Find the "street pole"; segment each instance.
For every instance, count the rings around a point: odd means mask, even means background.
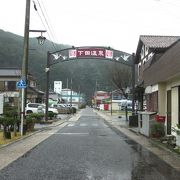
[[[111,88],[111,117],[112,115],[112,104],[113,94],[113,90]]]
[[[71,79],[71,98],[70,102],[71,110],[71,114],[73,114],[72,103],[72,77]]]
[[[97,108],[97,79],[96,79],[95,92],[95,108]]]
[[[135,115],[135,55],[136,54],[132,53],[132,116]]]
[[[49,95],[49,80],[50,66],[50,53],[48,50],[47,55],[47,66],[45,71],[46,73],[46,92],[45,107],[45,119],[47,122],[48,118],[48,109]]]
[[[68,115],[68,106],[69,96],[68,85],[69,87],[68,83],[68,79],[67,77],[66,86],[66,96],[67,94],[66,103],[66,112]]]
[[[78,97],[78,109],[80,109],[80,87],[79,85]]]
[[[30,16],[30,0],[26,0],[26,8],[25,19],[24,36],[23,53],[22,68],[21,77],[25,82],[27,84],[28,65],[28,57],[29,41],[29,32]],[[22,88],[22,92],[20,93],[22,93],[21,106],[21,136],[23,136],[23,127],[25,115],[25,107],[26,103],[27,93],[26,89]]]

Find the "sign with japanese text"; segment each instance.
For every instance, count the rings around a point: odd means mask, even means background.
[[[75,49],[69,50],[69,58],[104,58],[113,59],[113,52],[112,50],[108,50],[103,48],[82,48],[78,49]]]

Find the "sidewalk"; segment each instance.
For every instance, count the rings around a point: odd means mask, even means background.
[[[34,129],[37,130],[39,130],[47,128],[53,126],[59,125],[65,121],[71,118],[72,116],[73,115],[60,114],[59,117],[57,117],[56,121],[51,124],[38,124],[40,123],[36,124],[35,125]]]
[[[97,114],[104,118],[107,123],[108,123],[113,127],[120,131],[133,140],[142,146],[156,155],[161,159],[164,160],[164,161],[175,169],[179,171],[180,171],[180,156],[174,152],[173,152],[167,148],[161,145],[149,138],[142,135],[138,132],[138,128],[129,127],[128,122],[127,120],[126,122],[125,116],[123,116],[120,118],[116,115],[112,115],[112,116],[104,112],[100,111],[95,111]]]
[[[5,145],[1,146],[0,147],[0,170],[7,166],[9,164],[17,159],[22,156],[37,145],[42,142],[55,133],[61,128],[65,127],[68,123],[68,121],[77,121],[79,118],[79,113],[78,113],[74,115],[63,116],[63,118],[59,119],[51,124],[41,125],[39,125],[39,124],[35,126],[36,131],[15,141]]]

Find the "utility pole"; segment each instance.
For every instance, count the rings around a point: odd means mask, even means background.
[[[135,115],[135,55],[136,54],[132,53],[132,115]]]
[[[50,53],[48,50],[47,55],[47,65],[45,70],[46,74],[46,100],[45,105],[46,103],[45,109],[46,107],[45,115],[45,119],[47,122],[48,118],[48,112],[49,98],[49,81],[50,67],[49,61],[50,59]]]
[[[80,85],[79,87],[78,90],[79,88],[78,95],[78,109],[80,109]]]
[[[72,77],[71,80],[71,101],[70,99],[71,112],[73,115],[72,102]]]
[[[68,91],[69,93],[68,88],[68,79],[67,77],[67,81],[66,84],[67,82],[66,87],[66,92],[67,96],[66,101],[66,108],[67,106],[66,111],[67,115],[68,113],[68,99],[69,95]]]
[[[27,84],[28,65],[28,58],[29,42],[29,32],[30,16],[30,0],[26,0],[26,6],[25,19],[24,36],[23,52],[22,69],[21,73],[21,77],[25,82]],[[20,127],[21,133],[21,137],[23,134],[23,127],[25,116],[25,107],[27,94],[27,90],[24,88],[22,88],[21,95],[22,93],[21,100],[21,129]]]
[[[111,117],[112,115],[112,106],[113,94],[112,85],[111,87]]]
[[[97,79],[96,79],[95,92],[95,108],[97,108]]]

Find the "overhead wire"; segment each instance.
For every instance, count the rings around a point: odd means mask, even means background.
[[[53,46],[53,47],[55,50],[56,52],[58,50],[58,46],[55,44],[53,38],[52,40],[53,37],[51,29],[49,24],[46,18],[42,8],[38,0],[37,0],[39,8],[40,8],[41,12],[41,14],[40,14],[36,5],[35,1],[33,1],[35,11],[36,11],[45,29],[47,29],[47,32],[49,39],[51,42]],[[43,16],[43,18],[41,17]],[[41,15],[42,13],[42,16]]]
[[[45,11],[46,16],[48,20],[50,28],[52,32],[52,35],[55,41],[58,42],[59,42],[57,37],[54,32],[54,29],[53,29],[51,21],[49,17],[46,9],[42,0],[41,1],[41,3]]]
[[[38,0],[37,1],[39,6],[42,14],[44,18],[44,20],[47,26],[48,30],[47,32],[50,40],[51,40],[51,44],[52,43],[55,50],[56,52],[58,48],[57,44],[55,44],[53,38],[52,40],[53,37],[51,29],[45,15],[41,6]]]

